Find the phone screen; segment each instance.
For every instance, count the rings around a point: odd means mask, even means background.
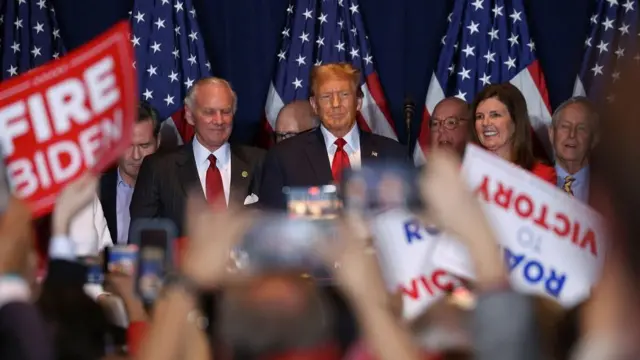
[[[138,274],[138,290],[142,299],[148,302],[154,302],[159,296],[167,270],[165,262],[166,254],[165,249],[154,246],[143,246],[140,252],[140,258]]]
[[[146,303],[153,303],[160,295],[164,281],[167,275],[172,269],[172,264],[173,260],[171,250],[171,245],[176,236],[175,226],[169,220],[161,219],[148,219],[138,221],[133,225],[132,236],[132,244],[136,246],[137,252],[137,270],[136,283],[137,291],[141,299]],[[126,264],[131,262],[131,254],[120,251],[121,259]]]
[[[418,187],[419,169],[412,166],[395,163],[379,162],[381,163],[370,163],[357,170],[348,170],[345,174],[344,186],[340,189],[345,207],[351,211],[367,214],[375,214],[387,210],[400,208],[412,211],[421,211],[425,208]]]
[[[110,272],[121,273],[130,276],[134,276],[138,261],[138,245],[126,245],[124,246],[115,246],[109,249],[107,257],[107,271]]]
[[[291,218],[314,220],[333,220],[337,219],[341,208],[341,203],[338,197],[337,188],[331,185],[316,187],[296,187],[286,188],[282,191],[286,194],[288,213]]]
[[[87,267],[87,276],[86,283],[91,284],[102,285],[104,281],[104,277],[102,259],[99,257],[83,257],[78,260]]]
[[[306,237],[310,243],[306,249],[304,261],[308,272],[302,275],[313,279],[320,284],[331,284],[331,276],[329,271],[318,258],[317,251],[318,241],[335,241],[337,232],[336,222],[339,218],[342,208],[342,203],[338,195],[337,187],[333,185],[324,185],[326,186],[306,187],[296,187],[286,188],[283,190],[287,198],[288,217],[293,221],[304,221],[314,234],[307,234]],[[286,226],[294,226],[293,223]]]

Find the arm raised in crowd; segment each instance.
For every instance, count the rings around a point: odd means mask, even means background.
[[[425,217],[425,223],[435,223],[442,229],[453,234],[463,240],[469,251],[475,267],[478,299],[472,322],[472,335],[474,343],[474,359],[485,360],[518,359],[529,360],[542,359],[533,298],[529,296],[517,293],[510,289],[505,266],[497,246],[497,241],[478,201],[468,189],[460,175],[460,162],[453,154],[440,150],[434,150],[427,160],[429,164],[421,181],[421,192],[425,202],[429,204],[429,210]]]
[[[0,358],[10,360],[36,360],[53,359],[54,352],[51,340],[46,330],[46,326],[43,319],[36,308],[30,302],[31,292],[27,281],[20,275],[27,264],[28,254],[33,248],[33,231],[31,227],[31,213],[25,204],[14,198],[10,202],[0,221]]]
[[[323,252],[328,266],[334,269],[335,276],[338,284],[352,306],[368,347],[373,353],[376,359],[385,360],[403,359],[407,360],[420,359],[421,355],[408,330],[399,320],[392,307],[391,296],[387,291],[384,283],[375,253],[368,249],[370,234],[363,219],[355,215],[349,215],[341,233],[340,245],[335,245]]]

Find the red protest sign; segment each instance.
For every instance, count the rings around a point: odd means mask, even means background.
[[[132,66],[133,52],[130,42],[130,32],[128,22],[122,22],[92,41],[61,59],[47,64],[3,83],[0,87],[0,141],[9,179],[15,194],[29,203],[36,215],[43,215],[50,211],[57,195],[64,185],[88,171],[103,171],[129,145],[133,122],[136,116],[137,93],[136,74]]]

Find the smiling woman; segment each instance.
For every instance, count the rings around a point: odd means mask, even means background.
[[[530,122],[526,102],[521,92],[513,85],[508,83],[489,85],[477,94],[472,105],[472,114],[475,121],[468,122],[471,135],[471,141],[494,153],[504,159],[530,171],[542,179],[555,184],[556,180],[556,174],[554,168],[535,158],[533,150],[533,142]]]

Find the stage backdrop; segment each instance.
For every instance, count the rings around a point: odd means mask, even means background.
[[[193,0],[214,75],[230,80],[238,95],[239,104],[233,136],[233,140],[245,143],[253,142],[264,113],[265,99],[274,69],[287,7],[289,0]],[[359,3],[368,31],[373,54],[384,91],[401,140],[406,139],[402,110],[404,99],[408,96],[414,99],[418,107],[411,131],[417,133],[430,77],[438,57],[439,43],[447,25],[447,16],[452,0],[364,0]],[[525,0],[530,31],[536,44],[537,54],[545,74],[552,107],[571,96],[576,75],[579,69],[590,16],[596,1],[580,0]],[[79,46],[121,19],[126,19],[133,4],[132,0],[52,0],[58,19],[63,40],[68,50]]]

